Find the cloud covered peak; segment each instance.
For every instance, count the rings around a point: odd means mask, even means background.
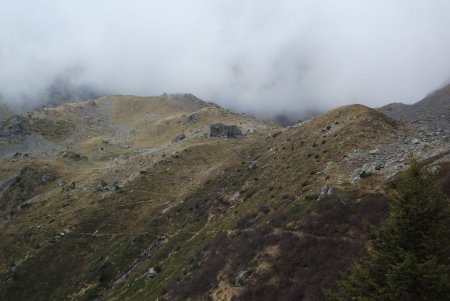
[[[311,1],[307,0],[293,1],[209,1],[203,0],[141,1],[98,0],[94,1],[16,1],[6,0],[0,12],[0,92],[7,101],[16,104],[39,101],[35,96],[43,92],[62,74],[79,85],[90,85],[101,91],[108,91],[112,94],[158,95],[165,91],[170,92],[183,91],[237,110],[267,115],[283,113],[300,114],[355,102],[377,107],[392,101],[414,102],[450,79],[450,20],[448,16],[450,2],[445,0],[427,1],[422,0],[398,1]]]

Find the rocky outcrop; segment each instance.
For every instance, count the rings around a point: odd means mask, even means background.
[[[210,136],[213,137],[227,137],[232,138],[240,136],[242,136],[242,133],[239,127],[235,125],[226,125],[222,123],[218,123],[210,126]]]

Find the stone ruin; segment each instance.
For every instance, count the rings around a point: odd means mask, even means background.
[[[235,125],[226,125],[222,123],[218,123],[216,124],[212,124],[210,127],[210,137],[227,137],[232,138],[240,136],[242,136],[242,133],[239,127]]]

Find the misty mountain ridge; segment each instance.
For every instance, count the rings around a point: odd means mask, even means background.
[[[3,1],[0,11],[0,232],[0,301],[386,301],[450,301],[450,62],[450,1],[308,1],[107,1],[24,1]]]
[[[429,121],[446,127],[450,121],[427,111],[444,111],[449,102],[444,92],[435,92],[426,99],[423,114],[408,115],[407,120],[358,104],[335,108],[284,128],[272,121],[231,111],[186,93],[144,97],[128,95],[115,95],[43,108],[4,119],[0,124],[0,241],[0,299],[5,300],[264,300],[325,300],[323,288],[334,288],[342,272],[348,271],[355,260],[366,256],[364,230],[368,224],[376,226],[387,217],[390,196],[387,192],[391,181],[408,167],[409,157],[413,155],[436,175],[438,186],[450,198],[450,135],[429,126]]]
[[[0,94],[0,120],[12,115],[47,107],[54,107],[66,103],[70,103],[100,98],[106,94],[93,87],[92,85],[75,83],[74,80],[66,76],[57,76],[40,94],[31,96],[29,95],[24,95],[12,103],[11,101]]]
[[[58,78],[47,87],[45,91],[43,96],[39,97],[43,100],[39,101],[45,106],[49,106],[54,107],[64,103],[77,102],[87,100],[100,98],[100,97],[105,95],[105,93],[100,92],[92,86],[87,84],[74,84],[67,78],[62,77]]]
[[[420,123],[428,126],[436,130],[439,129],[447,131],[450,131],[448,119],[450,121],[450,84],[448,84],[443,87],[429,94],[421,100],[411,105],[407,105],[402,103],[394,103],[381,107],[379,110],[391,117],[401,120],[414,123]]]

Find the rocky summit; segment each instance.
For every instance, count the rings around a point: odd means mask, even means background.
[[[393,104],[377,110],[360,105],[349,105],[331,110],[284,128],[271,121],[233,112],[189,94],[165,94],[153,97],[111,96],[41,109],[18,115],[6,113],[0,123],[0,300],[325,300],[324,289],[333,289],[343,273],[350,270],[353,262],[367,255],[365,246],[367,225],[377,225],[386,218],[390,199],[387,189],[395,177],[407,168],[412,156],[434,174],[446,197],[450,197],[450,98],[448,85],[413,105]]]

